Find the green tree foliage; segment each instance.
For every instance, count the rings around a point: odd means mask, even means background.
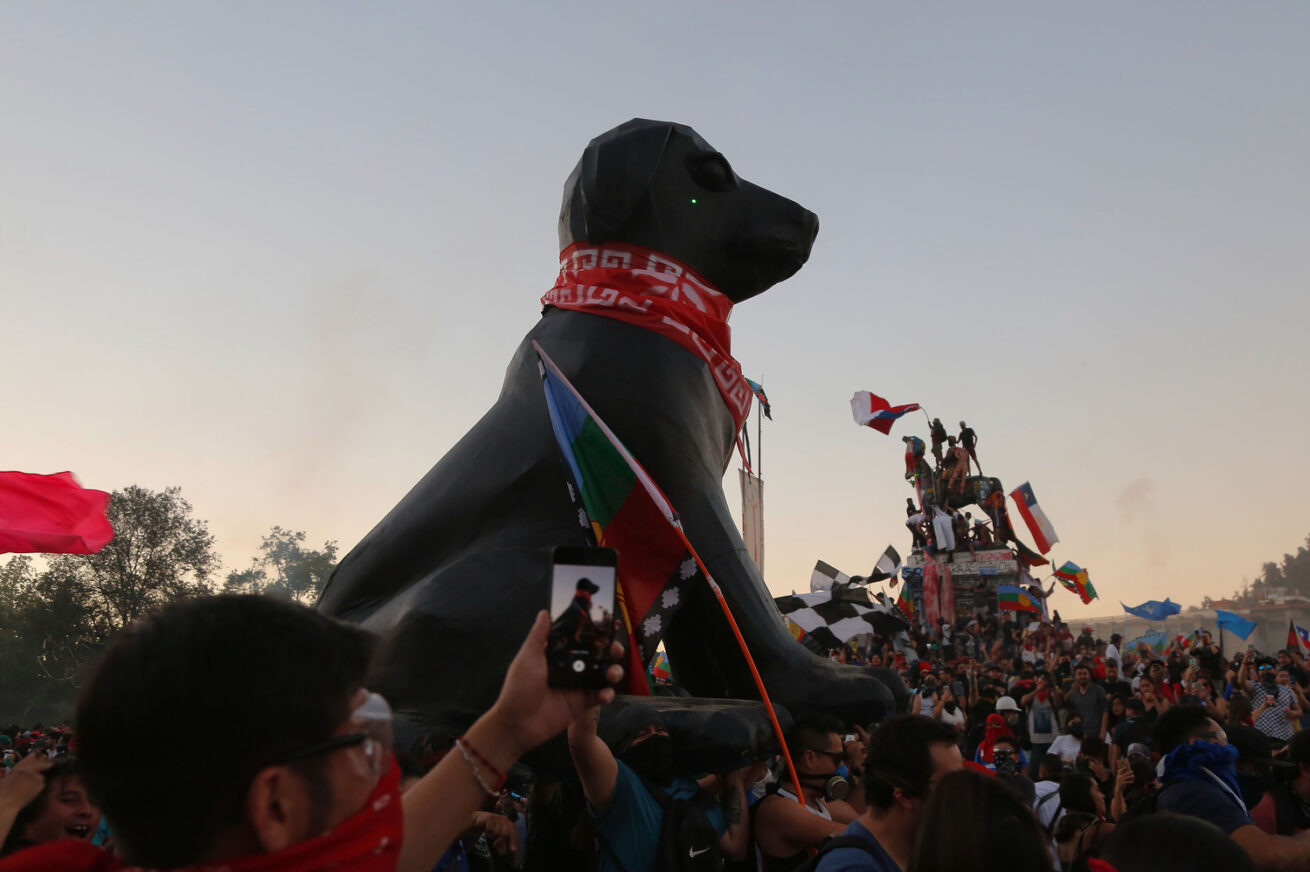
[[[158,492],[132,486],[113,493],[107,511],[116,535],[99,553],[91,555],[61,555],[51,558],[49,571],[42,576],[81,594],[92,611],[91,618],[101,638],[171,602],[209,592],[208,580],[221,564],[205,522],[192,517],[192,507],[174,486]]]
[[[1294,554],[1284,554],[1281,563],[1270,561],[1263,563],[1259,575],[1252,581],[1244,584],[1229,597],[1237,603],[1247,605],[1265,601],[1271,589],[1283,589],[1294,595],[1310,598],[1310,534]],[[1211,600],[1207,599],[1203,604],[1207,606]]]
[[[1260,577],[1256,581],[1266,588],[1285,588],[1294,593],[1310,597],[1310,534],[1303,545],[1298,548],[1296,554],[1284,554],[1281,564],[1267,562],[1263,564]]]
[[[221,564],[205,522],[192,517],[192,508],[175,486],[158,492],[134,486],[112,493],[107,513],[116,535],[97,555],[53,555],[39,572],[30,556],[13,557],[0,568],[0,700],[0,720],[66,717],[76,692],[94,655],[117,630],[175,600],[211,592],[210,580]]]
[[[261,543],[260,552],[253,560],[249,570],[229,572],[223,589],[228,592],[257,593],[292,599],[304,603],[314,603],[336,564],[337,544],[333,541],[325,542],[321,550],[304,548],[305,532],[287,530],[275,525]]]

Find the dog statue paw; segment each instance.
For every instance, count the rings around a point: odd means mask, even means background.
[[[738,177],[727,159],[686,125],[634,119],[592,140],[566,183],[559,223],[561,278],[544,298],[543,316],[517,349],[495,405],[338,565],[317,606],[327,613],[361,623],[382,640],[371,686],[391,698],[403,730],[459,732],[494,701],[506,668],[538,609],[545,607],[552,545],[581,544],[577,513],[546,408],[533,342],[539,343],[655,481],[679,513],[687,535],[725,595],[773,701],[796,715],[818,710],[863,724],[882,718],[907,697],[895,674],[848,667],[816,657],[789,636],[729,514],[721,482],[751,397],[730,354],[726,313],[801,269],[817,234],[818,218],[794,202]],[[675,680],[696,698],[759,699],[753,680],[713,595],[702,585],[673,614],[663,634]],[[641,294],[585,281],[595,271],[642,283]],[[650,273],[669,278],[651,284]]]

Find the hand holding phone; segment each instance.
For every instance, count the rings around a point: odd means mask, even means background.
[[[551,686],[599,688],[607,686],[605,675],[612,662],[610,651],[614,636],[617,553],[614,549],[559,546],[552,551],[552,569],[549,611],[551,622],[547,643],[548,682]]]

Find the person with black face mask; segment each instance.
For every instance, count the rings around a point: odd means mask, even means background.
[[[608,744],[598,736],[599,706],[583,713],[568,729],[569,748],[597,829],[597,872],[651,872],[657,858],[664,811],[652,789],[675,799],[694,795],[700,787],[694,780],[676,776],[672,740],[658,713],[649,706],[633,703],[616,712],[605,725]],[[720,834],[718,848],[726,858],[742,860],[748,846],[749,826],[745,808],[743,769],[723,776],[723,794],[718,804],[706,809],[706,817]]]
[[[1257,680],[1252,681],[1252,660],[1256,660],[1252,649],[1248,649],[1239,677],[1251,697],[1255,728],[1271,739],[1283,743],[1291,739],[1296,730],[1296,725],[1303,714],[1290,687],[1279,684],[1277,680],[1276,663],[1272,658],[1260,658],[1255,665]]]
[[[764,872],[788,872],[805,861],[809,851],[830,835],[841,832],[846,823],[855,818],[853,813],[835,815],[828,803],[844,798],[846,783],[842,774],[844,765],[843,727],[841,723],[830,718],[815,715],[799,719],[787,735],[787,745],[800,782],[803,804],[788,790],[780,789],[760,801],[755,809],[753,830]]]

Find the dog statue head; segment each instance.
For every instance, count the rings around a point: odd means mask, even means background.
[[[807,260],[818,229],[818,217],[796,203],[738,177],[726,159],[687,125],[635,118],[593,139],[566,182],[558,229],[561,251],[574,243],[626,242],[666,254],[691,268],[735,303],[748,299],[795,274]]]

